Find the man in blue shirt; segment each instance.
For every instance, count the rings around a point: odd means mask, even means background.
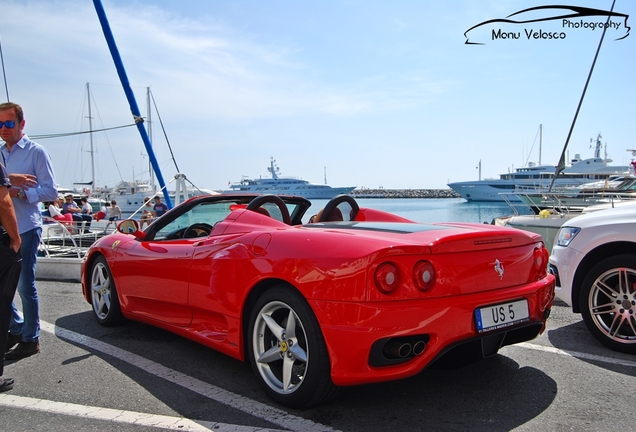
[[[84,230],[84,234],[90,233],[90,228],[92,220],[92,216],[88,214],[83,214],[81,208],[75,203],[73,194],[67,194],[64,199],[61,212],[63,214],[71,214],[73,221],[78,222],[78,232],[81,233],[82,231],[82,223],[85,223]]]
[[[153,208],[155,217],[159,217],[166,213],[168,210],[168,206],[161,202],[161,198],[159,196],[155,196],[154,199],[154,203],[155,203]]]
[[[9,102],[0,104],[0,137],[6,143],[0,147],[1,159],[9,175],[28,174],[35,176],[37,184],[31,186],[11,187],[8,192],[13,201],[22,243],[22,267],[17,289],[22,301],[23,316],[22,317],[13,303],[12,320],[9,329],[8,341],[5,346],[5,359],[10,360],[20,359],[40,352],[39,337],[40,333],[38,293],[35,284],[35,273],[37,253],[42,231],[42,220],[39,203],[45,201],[52,201],[57,198],[57,187],[50,157],[45,148],[30,140],[23,132],[25,122],[22,108],[14,103]]]

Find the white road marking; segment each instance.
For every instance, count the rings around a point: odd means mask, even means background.
[[[41,321],[41,330],[54,334],[60,338],[68,340],[112,356],[131,365],[135,366],[150,374],[164,379],[198,394],[251,415],[282,427],[286,430],[315,432],[332,432],[337,431],[329,426],[320,424],[234,393],[171,369],[145,358],[90,337]]]
[[[336,430],[328,426],[322,425],[228,391],[163,366],[150,360],[100,341],[42,321],[41,329],[57,336],[112,356],[141,369],[153,375],[171,382],[203,396],[267,421],[293,431],[323,431],[330,432]],[[157,415],[59,402],[16,396],[5,393],[0,395],[0,405],[87,418],[155,427],[164,429],[186,431],[244,432],[269,431],[273,430],[213,422],[195,421],[185,418]],[[636,361],[624,360],[552,347],[539,345],[525,342],[503,348],[523,348],[576,358],[636,368]]]
[[[75,404],[45,400],[27,397],[15,396],[8,393],[0,394],[0,406],[24,409],[96,420],[103,420],[118,423],[122,423],[153,427],[165,429],[192,432],[263,432],[274,430],[220,423],[201,421],[195,421],[185,418],[151,414]]]
[[[560,349],[553,347],[545,346],[524,342],[505,347],[505,349],[518,347],[521,348],[529,349],[546,352],[554,354],[589,360],[630,367],[636,367],[636,361],[617,359],[603,356],[580,352]]]

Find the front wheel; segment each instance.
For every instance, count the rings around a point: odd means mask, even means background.
[[[636,254],[624,254],[607,258],[601,261],[591,269],[584,279],[580,299],[580,307],[584,322],[595,338],[608,347],[613,350],[626,353],[636,354]]]
[[[119,324],[124,321],[114,281],[106,259],[102,256],[98,256],[91,266],[89,291],[91,295],[91,302],[94,314],[98,322],[105,326],[114,326]]]
[[[287,286],[278,286],[267,291],[258,299],[250,317],[248,335],[248,356],[254,372],[260,385],[275,402],[289,407],[298,408],[322,403],[336,396],[341,390],[331,382],[329,357],[323,337],[317,321],[311,309],[303,297]]]

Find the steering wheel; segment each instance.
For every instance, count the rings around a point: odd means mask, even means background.
[[[329,201],[323,210],[317,222],[342,221],[353,221],[359,212],[359,207],[354,198],[349,195],[340,194],[336,196]]]
[[[265,204],[271,203],[277,206],[281,214],[282,218],[282,222],[288,225],[291,225],[291,221],[289,211],[286,205],[282,199],[276,195],[266,194],[267,195],[262,195],[255,198],[250,202],[246,208],[246,210],[256,211]]]
[[[213,228],[212,226],[206,223],[195,223],[190,226],[185,230],[183,234],[183,238],[194,238],[208,236],[211,232]]]

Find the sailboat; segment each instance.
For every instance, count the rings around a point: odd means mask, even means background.
[[[93,137],[94,131],[92,123],[92,114],[90,84],[87,82],[86,86],[90,144],[91,182],[74,183],[74,186],[85,186],[80,190],[74,189],[74,196],[78,201],[82,196],[86,196],[96,212],[107,203],[115,200],[122,211],[124,217],[135,215],[143,205],[146,198],[151,198],[162,193],[156,186],[153,167],[150,163],[148,168],[149,180],[136,179],[132,180],[121,180],[112,187],[97,187],[95,177],[95,153]],[[169,194],[170,200],[176,204],[193,196],[215,192],[187,185],[187,179],[185,175],[178,173],[172,180],[176,182],[175,188]],[[145,121],[148,126],[148,136],[152,143],[152,123],[151,92],[148,86],[146,90],[147,113]]]

